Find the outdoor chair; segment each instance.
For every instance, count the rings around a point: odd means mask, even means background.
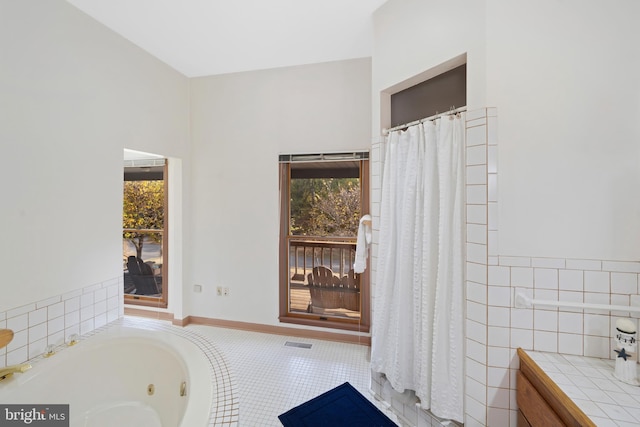
[[[135,295],[156,295],[160,293],[152,270],[150,266],[144,263],[141,259],[134,256],[129,256],[127,262],[127,267],[129,272],[129,276],[132,280],[135,286]]]
[[[343,292],[343,302],[344,308],[354,311],[360,311],[360,278],[352,268],[347,274],[341,278],[340,285]]]
[[[335,275],[331,269],[323,266],[313,267],[312,272],[307,275],[307,280],[311,298],[311,302],[310,313],[315,308],[320,310],[329,309],[346,309],[355,311],[359,311],[360,307],[359,279],[352,270],[345,276],[342,279]]]

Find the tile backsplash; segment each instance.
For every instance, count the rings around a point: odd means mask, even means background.
[[[640,263],[592,260],[516,257],[498,257],[497,265],[488,265],[489,293],[499,293],[501,288],[508,289],[511,298],[515,292],[520,292],[533,299],[566,302],[626,306],[639,305],[640,301],[638,286]],[[503,299],[490,298],[488,304],[488,321],[489,331],[510,328],[510,349],[521,347],[525,349],[604,358],[612,358],[611,345],[616,319],[620,317],[637,318],[638,314],[626,311],[614,312],[593,309],[544,307],[514,308],[512,299]],[[506,347],[506,342],[489,341],[488,346]],[[493,335],[501,335],[495,331]]]
[[[489,260],[486,276],[480,276],[472,269],[468,271],[467,314],[467,366],[486,367],[477,378],[468,378],[467,389],[478,391],[468,399],[486,406],[471,417],[475,421],[482,420],[488,425],[517,426],[517,405],[515,400],[516,378],[519,362],[515,352],[518,347],[529,350],[607,359],[614,359],[613,345],[616,319],[623,317],[638,322],[638,313],[567,307],[534,306],[530,308],[514,308],[514,298],[517,291],[533,299],[539,300],[623,306],[640,306],[639,284],[640,262],[530,257],[499,256]],[[486,388],[472,386],[486,383]],[[486,409],[486,419],[481,416]]]
[[[7,366],[22,363],[43,354],[48,345],[60,346],[65,343],[72,334],[83,335],[123,316],[124,307],[122,278],[118,277],[56,296],[8,310],[0,313],[0,328],[7,328],[13,330],[15,338],[4,348],[0,349],[0,366]]]

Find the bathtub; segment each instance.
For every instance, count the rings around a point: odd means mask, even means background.
[[[72,346],[61,346],[51,358],[40,357],[30,362],[33,368],[23,374],[18,374],[0,383],[0,401],[4,404],[69,404],[70,427],[134,426],[139,427],[179,426],[192,427],[222,425],[237,425],[238,410],[233,388],[227,387],[232,381],[222,355],[204,338],[186,330],[146,319],[121,319],[104,327]]]

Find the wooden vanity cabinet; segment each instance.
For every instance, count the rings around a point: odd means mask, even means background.
[[[518,427],[558,427],[562,426],[575,427],[597,427],[576,405],[545,373],[530,357],[524,350],[518,347],[517,352],[520,362],[520,369],[517,373],[517,383]]]

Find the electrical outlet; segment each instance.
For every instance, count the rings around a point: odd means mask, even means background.
[[[223,293],[224,291],[224,296],[229,296],[230,292],[228,287],[225,287]]]
[[[220,286],[219,285],[216,289],[217,296],[222,296],[222,287]]]

